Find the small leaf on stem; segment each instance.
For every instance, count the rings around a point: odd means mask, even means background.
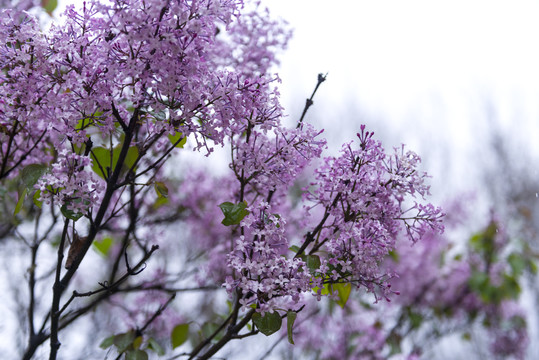
[[[257,327],[264,335],[268,336],[276,332],[281,328],[282,322],[281,316],[276,312],[268,313],[263,316],[259,313],[255,313],[252,318],[254,323]]]
[[[181,345],[187,341],[188,337],[189,328],[189,324],[180,324],[176,326],[175,326],[171,333],[171,339],[172,347],[173,349]]]

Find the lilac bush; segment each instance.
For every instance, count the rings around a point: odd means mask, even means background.
[[[286,318],[286,336],[307,352],[326,341],[307,341],[294,322],[329,326],[340,358],[355,358],[358,353],[383,354],[394,333],[364,318],[349,329],[350,320],[365,313],[352,294],[370,294],[375,302],[395,304],[396,311],[422,304],[429,309],[436,307],[428,298],[416,300],[418,286],[395,289],[416,271],[404,265],[388,266],[389,257],[412,246],[433,246],[443,230],[441,209],[427,202],[427,175],[419,170],[420,156],[402,147],[387,153],[371,132],[361,125],[356,138],[343,146],[338,156],[323,156],[327,146],[321,132],[303,119],[313,101],[308,98],[302,118],[291,129],[283,125],[278,89],[279,77],[271,72],[279,50],[285,48],[291,33],[283,22],[271,19],[259,3],[245,4],[240,0],[200,1],[117,0],[109,2],[87,1],[80,10],[68,6],[63,23],[43,32],[35,18],[23,9],[3,10],[0,19],[1,64],[0,93],[0,177],[3,201],[9,209],[7,240],[20,239],[28,259],[28,302],[24,318],[24,360],[47,351],[50,359],[62,357],[62,337],[88,317],[100,339],[88,339],[88,346],[101,346],[100,358],[110,353],[129,359],[147,359],[152,353],[207,360],[235,339],[278,332]],[[189,149],[206,157],[225,149],[229,156],[229,172],[217,177],[183,156]],[[344,307],[351,315],[324,313],[321,300]],[[370,340],[352,345],[357,352],[348,352],[353,332],[367,333]],[[475,276],[473,256],[461,281]],[[515,333],[500,332],[505,342],[514,343]],[[422,255],[411,252],[407,260],[422,260]],[[438,269],[433,268],[432,281],[438,281]],[[43,263],[46,257],[55,259],[52,266]],[[317,87],[327,79],[319,74]],[[511,311],[499,319],[514,318]]]
[[[446,236],[431,232],[411,247],[400,241],[385,262],[385,266],[400,275],[392,281],[392,287],[400,292],[400,296],[394,296],[391,302],[383,302],[373,306],[361,292],[352,294],[345,304],[328,301],[321,305],[311,302],[305,310],[317,324],[313,327],[307,320],[298,326],[293,338],[302,351],[327,359],[400,359],[433,358],[432,346],[445,336],[458,333],[466,343],[481,335],[473,332],[474,326],[480,323],[488,336],[488,343],[485,347],[490,358],[509,359],[525,359],[528,342],[525,311],[517,301],[520,290],[521,276],[527,266],[534,266],[522,251],[515,248],[498,220],[492,220],[485,228],[469,239],[469,247],[454,252],[455,243]],[[447,226],[454,227],[455,223],[445,222]],[[327,333],[337,334],[326,337]]]

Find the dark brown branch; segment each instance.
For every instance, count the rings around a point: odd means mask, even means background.
[[[59,324],[59,308],[60,298],[65,288],[64,287],[60,280],[63,260],[64,255],[63,254],[65,244],[67,237],[67,232],[69,223],[69,219],[65,219],[64,226],[58,250],[56,271],[55,280],[53,288],[53,299],[51,309],[51,320],[50,343],[51,352],[50,352],[49,360],[55,360],[57,355],[58,350],[61,344],[60,344],[58,336]]]
[[[237,325],[229,327],[226,333],[217,343],[212,346],[201,356],[196,358],[199,360],[206,360],[213,356],[216,353],[238,334],[238,333],[251,319],[255,312],[252,308]],[[189,360],[194,359],[196,355],[193,351],[190,355]]]

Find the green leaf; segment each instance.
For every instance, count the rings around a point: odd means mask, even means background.
[[[39,200],[39,199],[41,195],[41,190],[38,190],[34,193],[33,198],[33,202],[38,208],[42,208],[42,201]]]
[[[42,0],[41,5],[46,12],[50,15],[52,15],[52,12],[57,8],[58,2],[57,0]]]
[[[135,350],[131,351],[128,351],[126,354],[126,360],[148,360],[148,355],[145,351],[141,350]]]
[[[392,249],[394,250],[389,251],[389,253],[388,253],[390,257],[395,263],[399,263],[400,259],[400,257],[396,249]]]
[[[151,338],[149,338],[147,348],[155,352],[160,356],[164,355],[165,354],[165,350],[164,349],[155,339]]]
[[[133,146],[128,149],[124,163],[123,170],[124,171],[126,171],[132,168],[135,164],[139,156],[139,152],[137,146]],[[115,148],[115,153],[117,150],[118,154],[118,158],[121,150],[121,149],[122,148],[119,147]],[[115,167],[116,163],[114,163]]]
[[[297,316],[297,313],[294,311],[288,311],[287,314],[287,328],[288,340],[290,344],[294,344],[293,337],[293,326]]]
[[[109,237],[105,237],[100,241],[95,240],[93,243],[94,249],[104,256],[106,257],[114,241],[113,238]]]
[[[320,293],[320,295],[327,295],[331,293],[330,284],[324,283]],[[314,293],[318,293],[319,287],[314,287],[313,290]]]
[[[515,276],[520,276],[524,270],[526,266],[526,262],[522,256],[516,253],[512,253],[508,256],[507,260],[511,268],[512,272]]]
[[[538,267],[537,266],[533,260],[529,259],[527,262],[528,270],[534,275],[536,275],[538,271]]]
[[[20,192],[18,201],[15,207],[13,215],[17,215],[20,211],[21,210],[24,203],[25,197],[26,199],[27,189],[25,188],[21,191],[23,192]]]
[[[173,349],[181,345],[186,342],[188,338],[189,324],[180,324],[176,326],[175,326],[171,334],[171,339],[172,347]]]
[[[518,298],[521,292],[521,288],[520,285],[517,280],[513,277],[506,274],[504,274],[503,277],[503,281],[501,287],[502,294],[501,294],[503,298],[507,298],[516,299]]]
[[[252,318],[254,323],[257,327],[264,335],[268,336],[276,332],[281,328],[282,322],[281,316],[276,311],[272,313],[267,313],[263,316],[259,313],[255,313]]]
[[[234,204],[230,202],[225,202],[219,205],[219,206],[223,213],[225,217],[222,221],[222,224],[226,226],[235,225],[239,224],[249,213],[246,209],[248,205],[246,201],[245,201],[238,204]]]
[[[482,294],[488,286],[489,284],[489,279],[488,275],[482,272],[474,270],[468,280],[468,284],[469,284],[471,290],[478,294]]]
[[[174,135],[168,135],[168,137],[170,141],[173,145],[176,144],[175,147],[179,148],[183,148],[186,143],[187,139],[181,132],[178,132]]]
[[[133,342],[133,348],[135,349],[139,349],[141,344],[142,344],[143,339],[141,335],[137,336]]]
[[[75,212],[67,207],[65,203],[61,208],[61,212],[66,218],[71,220],[76,221],[82,217],[83,215],[82,213],[76,212]]]
[[[338,292],[339,299],[337,300],[337,304],[341,306],[341,308],[344,308],[349,298],[351,292],[352,286],[350,283],[336,283],[331,285],[333,290]]]
[[[34,186],[37,182],[46,172],[48,168],[46,165],[38,164],[30,164],[22,169],[21,174],[21,179],[23,183],[29,191],[33,190]]]
[[[92,165],[92,169],[97,175],[106,180],[113,172],[117,164],[120,154],[122,145],[118,145],[113,149],[112,154],[108,148],[100,147],[93,147],[91,153],[94,160]],[[128,149],[122,168],[122,172],[125,172],[133,167],[138,159],[139,153],[137,146],[133,146]]]
[[[115,335],[113,335],[103,340],[99,346],[99,347],[103,349],[107,349],[108,348],[114,344]]]
[[[162,182],[155,182],[154,187],[157,194],[160,197],[168,198],[168,193],[169,191],[167,186]]]
[[[218,329],[220,325],[213,322],[205,322],[202,326],[200,332],[199,330],[199,334],[203,340],[209,337]],[[214,340],[218,341],[222,338],[223,334],[219,332],[219,335],[215,336]]]
[[[313,273],[320,268],[321,264],[320,257],[317,255],[304,255],[306,256],[301,256],[301,257],[305,262],[310,271]]]
[[[163,206],[169,203],[169,202],[168,198],[162,197],[158,197],[155,202],[152,206],[154,210],[156,210],[162,206]]]
[[[295,245],[294,245],[290,247],[289,250],[297,254],[297,253],[300,249],[300,247]]]
[[[91,152],[93,159],[92,169],[97,175],[106,180],[109,177],[113,170],[112,163],[114,163],[110,150],[103,147],[94,147]]]
[[[132,346],[135,339],[135,332],[132,330],[129,331],[115,336],[113,342],[115,346],[116,346],[119,353],[123,353],[124,352]]]

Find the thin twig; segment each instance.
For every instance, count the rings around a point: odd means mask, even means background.
[[[296,128],[299,128],[302,124],[305,116],[308,110],[313,104],[313,99],[320,85],[325,81],[327,77],[327,72],[324,76],[321,72],[320,74],[318,74],[317,84],[310,98],[306,99],[306,103],[303,111]]]

